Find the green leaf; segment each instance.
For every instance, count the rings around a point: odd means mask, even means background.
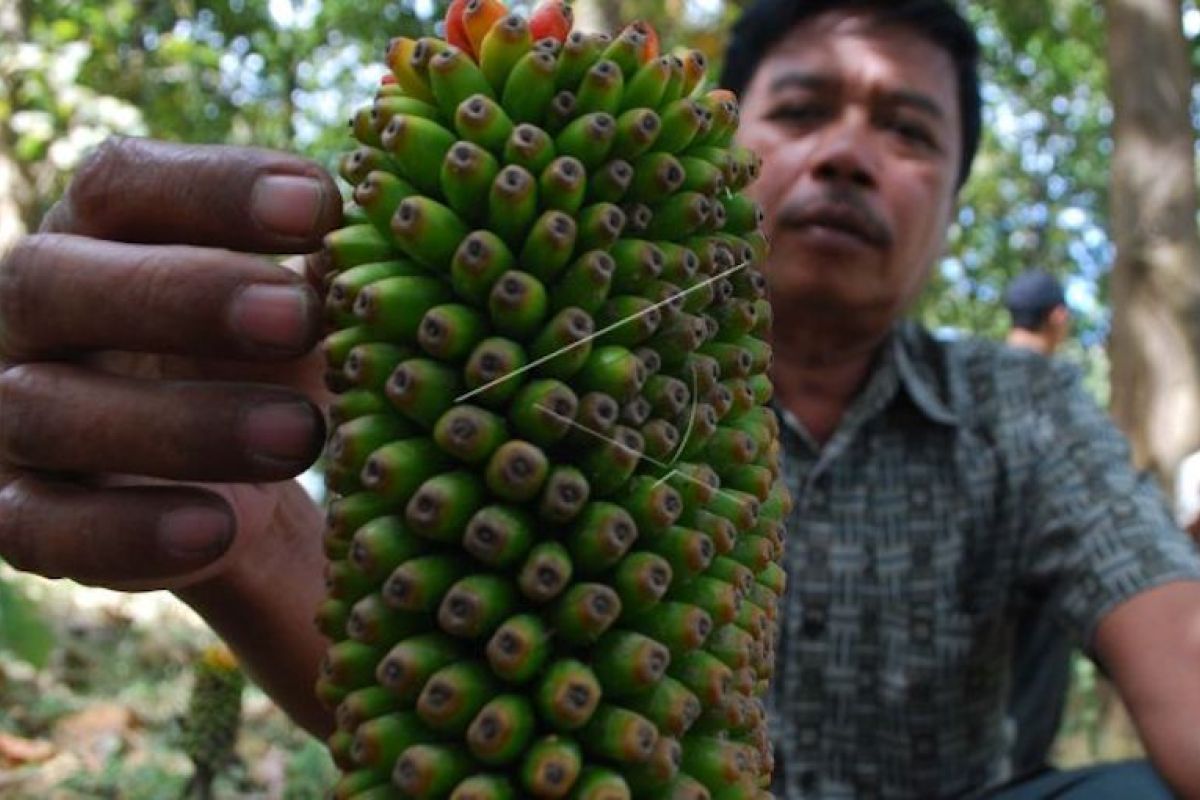
[[[40,669],[45,667],[55,644],[54,634],[48,622],[42,617],[36,604],[11,583],[0,581],[0,648]]]

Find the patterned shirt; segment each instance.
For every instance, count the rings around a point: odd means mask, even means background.
[[[913,323],[901,324],[884,348],[867,383],[825,446],[817,445],[792,415],[781,411],[785,474],[795,498],[785,557],[788,582],[769,711],[777,756],[775,794],[782,799],[971,797],[1010,778],[1005,717],[1014,644],[1014,621],[1022,609],[1040,607],[1087,649],[1098,624],[1111,609],[1140,591],[1177,579],[1200,579],[1200,554],[1173,523],[1154,484],[1131,469],[1127,444],[1103,412],[1082,392],[1074,370],[1034,354],[979,340],[939,341]]]

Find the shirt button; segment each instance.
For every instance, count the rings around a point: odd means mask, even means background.
[[[825,630],[826,625],[825,614],[822,608],[805,608],[802,628],[804,635],[810,638],[814,638],[821,635]]]
[[[815,791],[818,785],[819,779],[817,773],[812,770],[804,771],[800,776],[800,781],[801,787],[806,793]]]

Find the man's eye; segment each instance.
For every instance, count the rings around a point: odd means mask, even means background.
[[[818,119],[823,113],[822,107],[816,104],[807,103],[803,104],[789,104],[776,107],[769,116],[770,119],[790,123],[801,123],[808,122]]]
[[[936,139],[925,126],[903,120],[893,120],[888,126],[906,140],[913,142],[932,149],[938,149],[938,144]]]

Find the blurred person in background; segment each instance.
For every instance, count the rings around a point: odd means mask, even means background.
[[[1071,317],[1062,286],[1056,278],[1042,270],[1030,270],[1022,273],[1009,284],[1004,296],[1004,304],[1011,316],[1011,327],[1006,339],[1010,346],[1031,350],[1046,356],[1053,355],[1070,334]]]

